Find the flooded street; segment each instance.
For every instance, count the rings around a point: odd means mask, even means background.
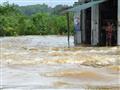
[[[1,81],[0,79],[1,83],[0,89],[3,90],[29,90],[52,89],[68,89],[75,90],[73,89],[84,90],[88,89],[91,90],[118,90],[120,87],[119,88],[120,82],[120,75],[119,77],[120,71],[120,47],[84,47],[82,46],[78,47],[74,47],[73,44],[73,37],[71,37],[71,48],[67,48],[67,37],[63,36],[23,36],[21,37],[8,37],[0,38],[0,42],[1,46],[0,48],[1,54],[1,60],[0,58],[1,67],[0,65],[1,71],[1,75],[0,73]]]

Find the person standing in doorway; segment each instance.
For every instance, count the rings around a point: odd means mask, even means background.
[[[112,44],[112,40],[113,28],[113,24],[109,22],[107,22],[107,25],[105,29],[106,33],[106,46],[111,46]]]

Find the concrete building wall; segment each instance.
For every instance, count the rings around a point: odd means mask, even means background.
[[[75,46],[77,46],[81,44],[81,29],[80,26],[81,28],[80,24],[81,26],[81,21],[80,17],[81,13],[79,12],[75,12],[74,15],[74,42]]]
[[[97,45],[99,42],[99,5],[96,5],[92,7],[92,9],[91,14],[92,12],[91,19],[91,44],[93,45]]]
[[[75,29],[74,34],[74,42],[75,46],[80,45],[82,42],[83,41],[84,43],[85,39],[85,13],[83,9],[82,11],[76,12],[74,12],[74,25]],[[79,23],[80,21],[79,25],[80,23],[80,30],[76,30],[76,24],[75,26],[76,20],[77,16],[78,17],[80,18]],[[82,3],[81,4],[85,2],[87,0],[78,0],[78,3]]]
[[[82,16],[81,21],[81,25],[82,37],[82,42],[84,43],[86,38],[85,37],[86,33],[85,35],[85,16],[86,18],[85,10],[82,10],[81,15]]]
[[[120,0],[118,0],[118,45],[120,45]]]
[[[81,25],[82,37],[82,43],[86,42],[85,41],[85,16],[86,18],[85,10],[82,10],[81,13]],[[86,0],[83,0],[80,2],[85,3]],[[79,0],[79,1],[80,1],[81,0]]]

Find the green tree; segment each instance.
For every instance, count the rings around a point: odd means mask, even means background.
[[[46,5],[42,5],[41,8],[40,12],[39,11],[35,11],[40,13],[33,14],[33,13],[32,11],[32,13],[33,15],[30,15],[30,16],[20,13],[18,9],[20,7],[18,6],[13,4],[11,5],[7,3],[9,2],[7,2],[2,5],[0,5],[0,36],[8,36],[25,35],[54,35],[52,34],[57,35],[63,35],[67,34],[67,25],[66,16],[58,14],[57,16],[57,13],[55,14],[48,13],[47,8],[49,7]],[[73,18],[70,19],[71,25],[70,23],[71,29],[71,33],[73,33]],[[55,8],[59,7],[63,7],[61,6],[56,6]],[[36,4],[37,10],[39,6],[39,5],[37,6]],[[45,9],[45,13],[44,11]]]

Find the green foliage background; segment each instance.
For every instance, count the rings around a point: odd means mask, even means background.
[[[0,36],[9,36],[26,35],[66,35],[67,33],[67,25],[66,16],[61,14],[60,12],[66,8],[68,6],[65,6],[59,5],[53,8],[49,7],[46,4],[40,5],[23,6],[21,7],[13,4],[11,5],[7,3],[9,2],[7,2],[2,5],[0,5]],[[73,18],[70,19],[71,23],[71,35],[73,32]]]

